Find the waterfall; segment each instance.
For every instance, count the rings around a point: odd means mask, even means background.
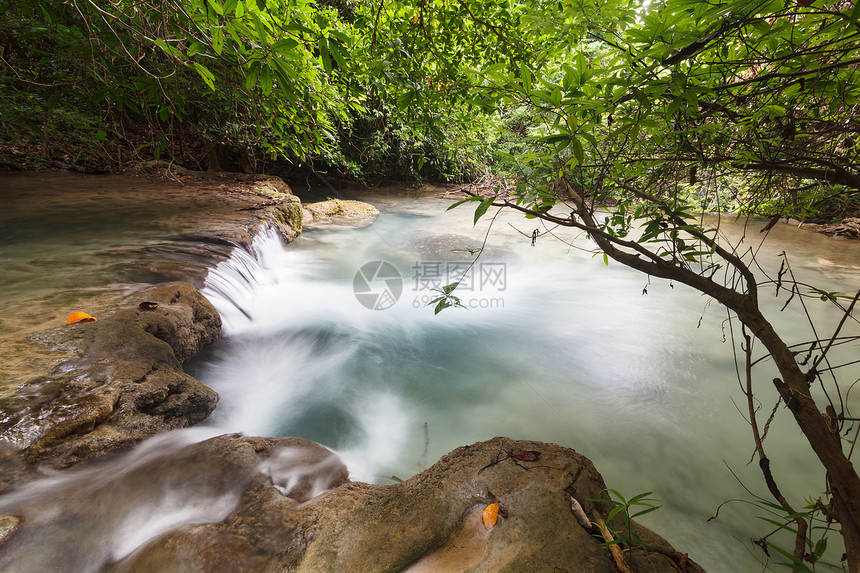
[[[249,250],[239,247],[233,250],[230,257],[216,265],[207,275],[202,292],[220,313],[227,331],[241,324],[246,324],[254,321],[248,310],[261,286],[276,283],[277,263],[284,250],[281,240],[275,229],[267,227],[254,238]]]

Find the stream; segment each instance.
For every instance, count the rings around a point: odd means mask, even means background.
[[[628,497],[650,490],[663,507],[643,521],[713,572],[761,571],[748,541],[769,531],[756,516],[767,513],[740,501],[721,507],[719,520],[707,522],[723,501],[749,497],[742,486],[768,499],[756,464],[747,465],[753,451],[751,432],[739,410],[747,408],[738,385],[725,310],[687,287],[653,279],[592,255],[588,242],[574,233],[555,230],[530,245],[535,223],[508,212],[496,218],[483,253],[455,291],[466,308],[448,308],[436,316],[427,304],[437,294],[431,290],[458,279],[473,260],[469,250],[481,247],[490,217],[473,227],[471,208],[444,212],[450,201],[434,199],[412,200],[383,196],[369,199],[383,212],[371,227],[332,226],[310,229],[284,250],[274,236],[260,236],[252,253],[239,253],[210,272],[204,291],[224,317],[224,337],[191,364],[191,373],[220,393],[222,401],[208,423],[223,430],[266,435],[298,435],[330,446],[345,460],[354,479],[386,484],[412,475],[457,446],[499,435],[553,442],[575,449],[593,460],[609,486]],[[721,228],[733,240],[758,248],[761,264],[775,274],[784,249],[798,278],[831,290],[853,292],[860,284],[860,246],[780,224],[762,246],[761,223],[722,219]],[[824,491],[822,472],[786,410],[777,412],[765,444],[781,487],[796,500]],[[784,299],[762,294],[777,330],[796,342],[811,339],[797,304],[780,313]],[[778,399],[770,381],[775,373],[762,366],[757,375],[761,425]],[[807,309],[820,324],[832,329],[841,314],[831,305],[812,298]],[[860,367],[841,372],[848,385],[860,377]],[[844,396],[855,413],[860,405],[858,391]],[[856,359],[856,347],[846,350],[834,364]]]
[[[222,396],[217,409],[202,426],[151,439],[110,465],[53,474],[20,492],[0,498],[0,513],[26,501],[44,506],[44,535],[35,545],[55,548],[23,570],[99,570],[102,564],[122,558],[154,536],[180,524],[218,521],[233,507],[236,491],[197,495],[190,483],[177,484],[167,512],[157,492],[122,486],[118,480],[184,444],[226,432],[308,438],[334,449],[349,467],[352,479],[387,484],[410,477],[458,446],[500,435],[559,443],[591,458],[609,486],[628,497],[651,490],[662,507],[641,520],[711,572],[752,573],[763,569],[749,541],[770,531],[762,510],[741,501],[722,506],[717,520],[707,521],[724,501],[768,495],[755,463],[748,465],[754,447],[736,374],[726,310],[687,287],[649,278],[593,254],[587,239],[557,228],[532,239],[538,224],[511,213],[485,217],[474,226],[472,209],[445,210],[451,201],[394,193],[360,197],[378,207],[382,214],[370,226],[320,225],[309,229],[285,248],[273,232],[259,235],[249,250],[235,249],[229,257],[211,255],[202,290],[223,316],[224,337],[186,365],[189,372]],[[15,204],[2,250],[5,280],[2,310],[31,302],[40,325],[60,294],[75,301],[117,284],[128,290],[165,276],[150,274],[152,257],[178,261],[176,272],[197,268],[203,258],[188,237],[200,230],[186,226],[187,215],[173,221],[178,228],[146,223],[159,213],[143,211],[137,236],[130,223],[112,234],[100,226],[70,230],[66,219],[23,218],[29,211],[24,201]],[[757,250],[762,269],[775,275],[784,250],[798,279],[829,291],[852,293],[860,286],[860,245],[777,224],[762,245],[761,223],[722,218],[720,228],[732,241]],[[786,410],[778,409],[765,444],[781,489],[795,503],[824,491],[823,472]],[[812,337],[797,300],[780,312],[786,297],[775,298],[763,290],[763,304],[777,331],[798,344]],[[85,485],[98,502],[86,510],[86,521],[50,519],[60,511],[49,500]],[[805,301],[822,337],[829,336],[840,315],[834,306],[811,297]],[[762,424],[778,400],[765,364],[755,376]],[[434,289],[459,279],[460,307],[433,314]],[[840,368],[841,398],[856,417],[860,396],[847,388],[860,378],[860,366]],[[857,360],[857,346],[836,348],[833,365]],[[86,283],[74,282],[74,265],[81,265],[95,277]],[[56,261],[58,288],[39,275]],[[838,560],[838,536],[832,533],[827,558]],[[4,317],[7,328],[21,328],[19,319]],[[472,264],[485,239],[482,256]]]

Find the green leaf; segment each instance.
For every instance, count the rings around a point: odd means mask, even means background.
[[[849,17],[849,22],[853,25],[857,23],[860,18],[860,0],[854,0],[854,8],[851,13]]]
[[[252,11],[251,15],[256,31],[256,38],[261,46],[267,47],[269,44],[268,34],[264,22],[258,13]],[[263,2],[263,9],[265,8],[265,2]],[[260,0],[258,0],[259,4]]]
[[[180,51],[163,40],[157,38],[153,43],[167,53],[172,56],[177,58],[181,60],[187,60],[186,56]]]
[[[331,59],[329,53],[328,44],[328,40],[325,38],[320,38],[318,45],[319,46],[320,56],[324,69],[327,74],[331,74],[332,70],[332,64]]]
[[[474,217],[474,224],[478,223],[477,222],[486,212],[495,199],[495,197],[488,197],[482,201],[476,209]]]
[[[559,107],[561,103],[562,95],[560,88],[557,86],[555,86],[552,91],[550,95],[550,101],[554,106]]]
[[[346,60],[345,60],[337,46],[337,43],[329,39],[328,43],[329,51],[331,56],[340,67],[344,72],[347,68]]]
[[[550,144],[556,144],[562,142],[567,142],[571,139],[571,135],[566,133],[559,133],[539,138],[538,140]]]
[[[208,0],[208,4],[218,15],[223,16],[224,14],[224,8],[222,4],[217,0]]]
[[[532,86],[532,76],[530,71],[527,66],[523,64],[520,69],[521,75],[521,81],[524,89],[527,94],[531,92]]]
[[[192,42],[189,47],[187,51],[187,57],[192,57],[206,48],[205,44],[198,42]]]
[[[288,51],[298,46],[298,42],[292,38],[284,38],[274,43],[271,47],[272,50],[276,52],[283,52]]]
[[[207,68],[201,64],[197,62],[192,62],[192,65],[207,85],[212,91],[216,91],[215,84],[215,77],[213,73]]]
[[[777,546],[770,541],[766,539],[764,541],[768,546],[784,556],[790,561],[789,567],[793,570],[799,573],[814,573],[811,569],[801,562],[798,562],[793,556],[785,550]]]
[[[250,67],[247,73],[246,73],[244,85],[246,90],[250,91],[255,87],[260,71],[260,66],[259,62],[253,62]]]
[[[574,155],[580,164],[583,164],[585,159],[585,153],[582,144],[576,136],[570,136],[570,145],[573,150]]]
[[[446,210],[447,211],[448,211],[468,202],[480,201],[483,199],[480,197],[469,197],[469,198],[458,201],[450,205]]]
[[[267,95],[271,94],[273,84],[272,83],[272,77],[271,70],[268,65],[261,65],[260,74],[260,84],[264,94]]]
[[[825,552],[827,547],[827,542],[828,542],[827,538],[822,538],[816,543],[813,552],[817,558],[821,558]]]
[[[410,105],[416,98],[418,94],[415,90],[410,90],[397,97],[396,102],[396,107],[404,111],[408,109]]]
[[[224,43],[223,30],[221,27],[212,27],[212,44],[213,48],[219,56],[222,52]]]
[[[646,498],[654,493],[653,491],[649,491],[649,492],[642,493],[637,495],[633,497],[629,500],[627,501],[628,505],[632,505]]]

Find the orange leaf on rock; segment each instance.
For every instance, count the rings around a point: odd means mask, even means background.
[[[484,510],[482,516],[483,522],[485,526],[488,530],[493,528],[497,521],[499,513],[499,503],[497,502],[487,506]]]
[[[67,320],[67,324],[82,322],[92,322],[97,320],[96,318],[86,313],[82,312],[75,312],[70,314]]]

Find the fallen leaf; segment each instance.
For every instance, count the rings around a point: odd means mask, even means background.
[[[489,505],[484,509],[482,517],[483,522],[485,526],[488,530],[493,528],[497,521],[499,513],[499,503],[497,502]]]
[[[522,451],[512,452],[509,455],[512,457],[521,461],[536,461],[540,455],[540,451],[526,450],[520,450]]]
[[[82,322],[93,322],[97,320],[96,318],[86,313],[82,312],[75,312],[70,314],[67,320],[67,324]]]

